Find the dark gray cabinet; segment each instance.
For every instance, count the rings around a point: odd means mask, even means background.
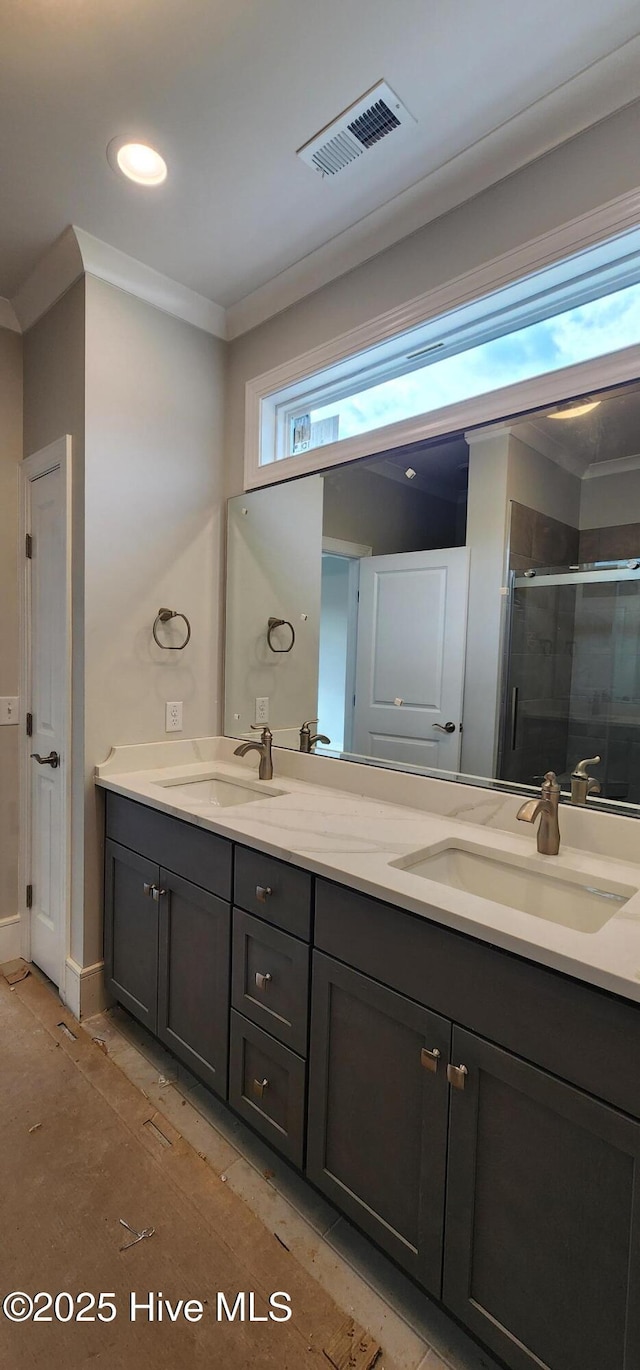
[[[153,1033],[157,1030],[158,927],[158,902],[151,896],[159,878],[159,866],[113,841],[107,841],[105,853],[105,982],[107,990]]]
[[[304,1060],[240,1014],[232,1010],[231,1017],[229,1100],[233,1107],[283,1155],[300,1168],[303,1161],[306,1067]]]
[[[161,868],[160,872],[159,925],[158,1037],[214,1091],[226,1098],[227,1089],[228,1026],[231,910],[229,904],[195,885]]]
[[[233,914],[233,962],[232,999],[233,1007],[301,1055],[306,1056],[308,1027],[309,945],[236,908]]]
[[[117,795],[107,796],[105,950],[107,989],[198,1075],[296,1166],[340,1209],[513,1370],[638,1370],[640,1359],[640,1011],[636,1005],[417,916],[297,868]]]
[[[432,1293],[440,1296],[448,1097],[446,1073],[452,1027],[445,1019],[321,954],[314,953],[307,1170],[310,1179]]]
[[[453,1061],[466,1067],[463,1090],[452,1088],[445,1235],[444,1303],[514,1370],[634,1370],[640,1363],[640,1125],[619,1112],[467,1032],[456,1028],[453,1035]]]

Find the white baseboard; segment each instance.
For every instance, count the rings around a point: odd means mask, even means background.
[[[101,961],[87,967],[82,967],[69,956],[65,964],[65,981],[62,996],[65,1003],[78,1020],[92,1016],[104,1010],[111,1001],[105,990],[104,981],[104,963]]]
[[[10,917],[0,920],[0,964],[19,958],[22,954],[21,943],[21,921],[19,913]]]

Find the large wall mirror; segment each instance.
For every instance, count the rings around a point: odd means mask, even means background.
[[[501,783],[536,786],[545,770],[554,769],[566,788],[577,761],[600,756],[592,767],[604,803],[640,805],[640,382],[473,431],[450,435],[231,499],[228,532],[225,733],[242,737],[267,720],[279,745],[298,747],[300,726],[312,719],[317,752]]]

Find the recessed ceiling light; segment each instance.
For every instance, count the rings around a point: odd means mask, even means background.
[[[546,415],[549,419],[560,420],[575,418],[586,414],[590,412],[601,404],[600,400],[577,403],[554,411]]]
[[[115,139],[108,145],[107,156],[111,166],[118,170],[128,178],[138,184],[151,187],[161,185],[167,177],[167,166],[161,155],[149,145],[139,142],[127,142],[121,139]]]

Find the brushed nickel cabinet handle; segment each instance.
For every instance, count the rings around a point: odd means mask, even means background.
[[[256,898],[261,902],[266,903],[267,899],[273,892],[271,887],[264,887],[259,884],[256,888]]]
[[[264,1077],[261,1081],[254,1079],[252,1085],[253,1091],[258,1097],[262,1098],[269,1084],[268,1078]]]
[[[166,889],[153,885],[151,891],[151,897],[155,902],[159,902],[160,898],[166,894]]]
[[[152,894],[155,887],[152,883],[148,882],[143,882],[143,893],[148,897],[152,897]]]
[[[272,980],[272,975],[268,972],[263,974],[256,971],[255,976],[255,982],[257,987],[262,990],[266,989],[268,985]]]
[[[439,1062],[441,1054],[438,1048],[430,1049],[423,1047],[421,1050],[421,1065],[426,1069],[433,1073],[437,1072]]]
[[[447,1079],[450,1085],[459,1090],[464,1090],[465,1086],[465,1081],[468,1074],[468,1070],[466,1066],[462,1064],[458,1066],[447,1064]]]

